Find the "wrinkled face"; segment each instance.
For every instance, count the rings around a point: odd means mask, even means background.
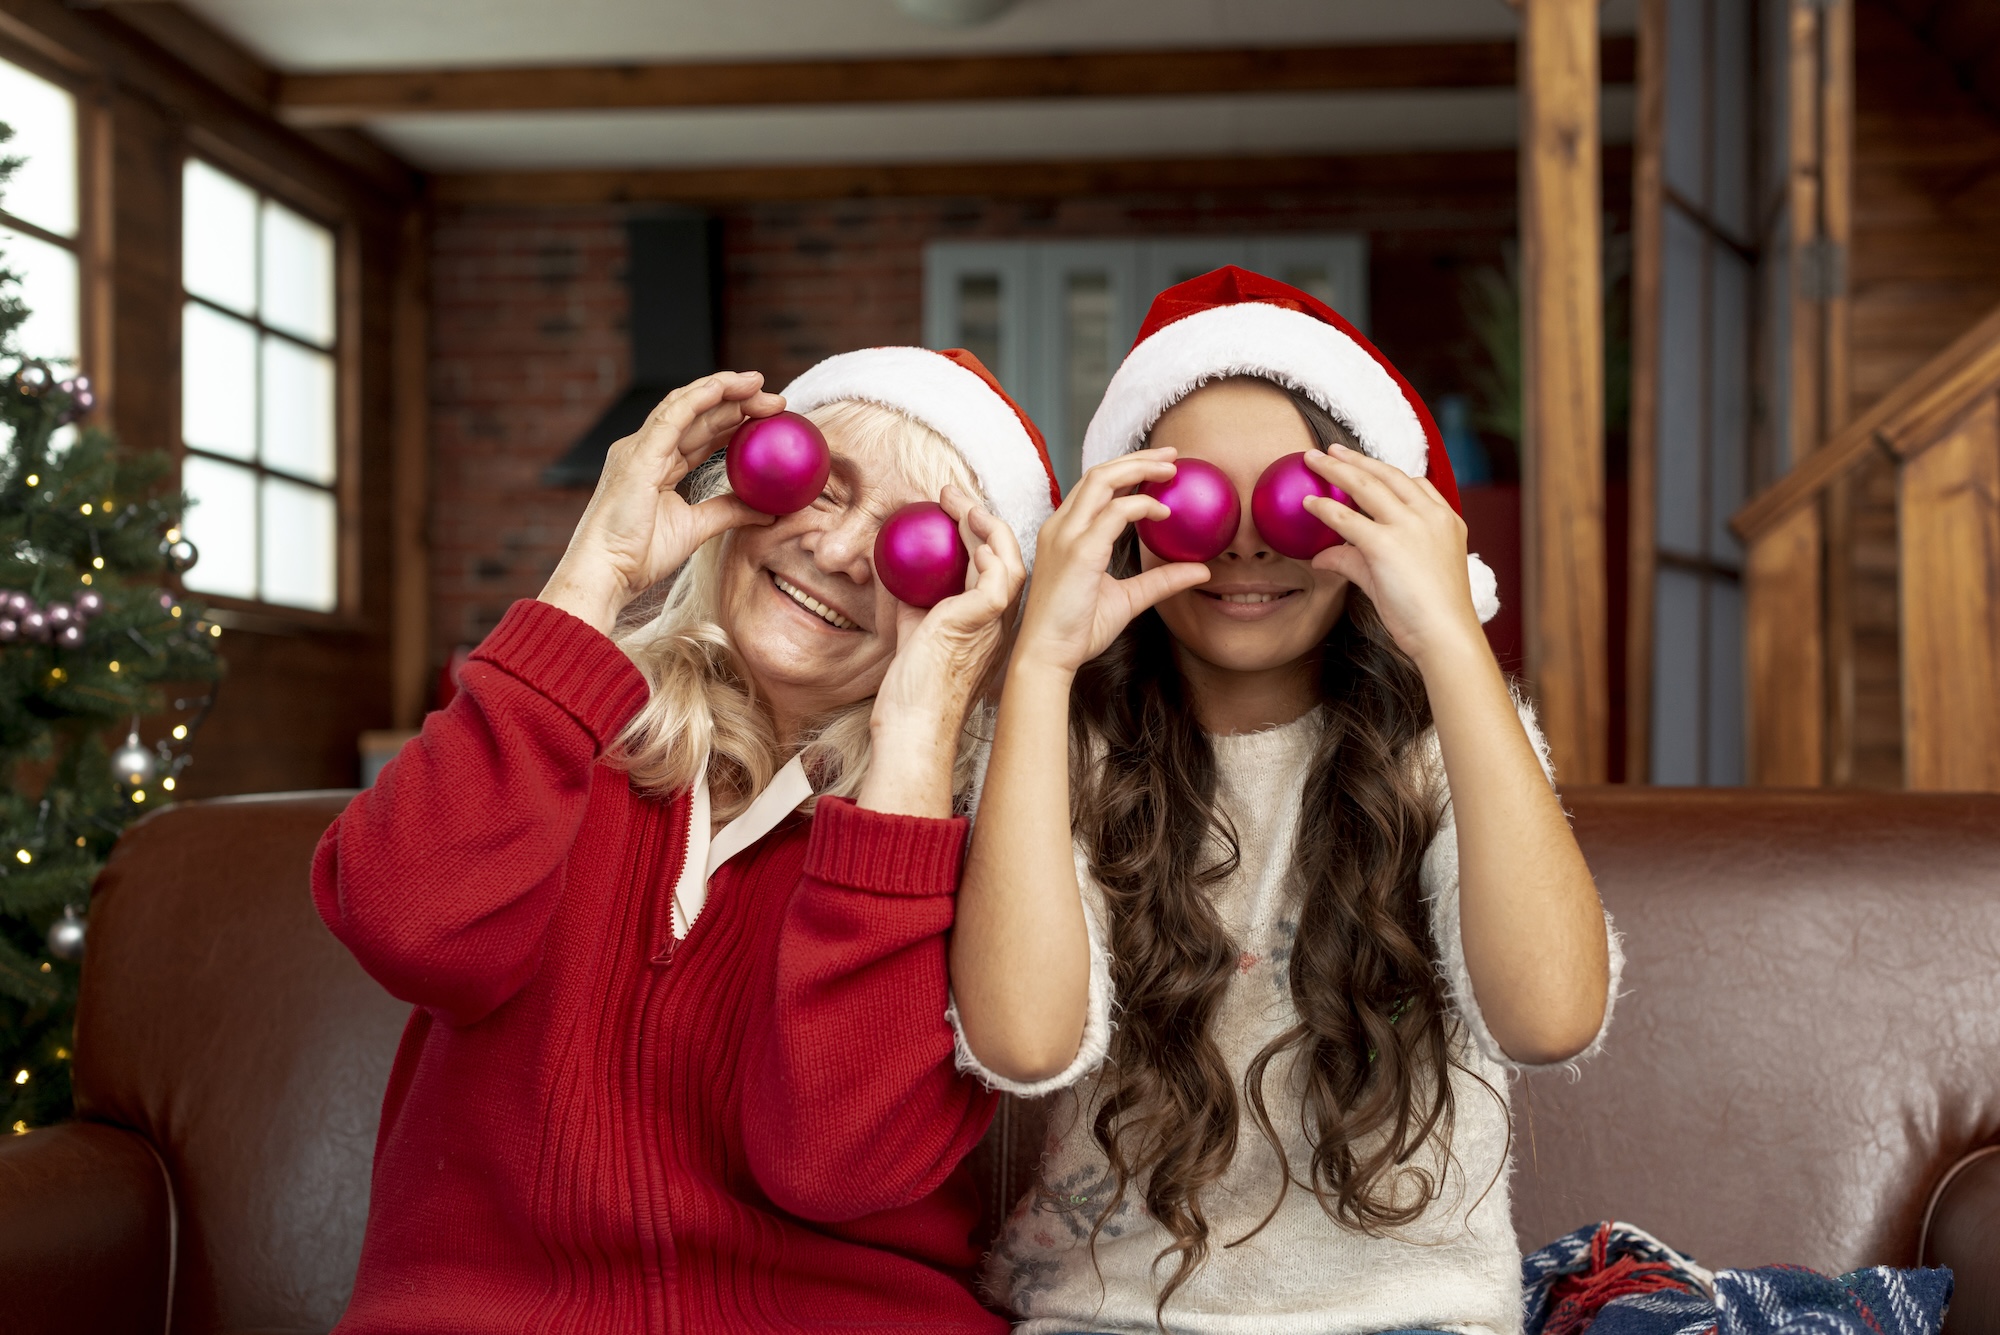
[[[1158,612],[1181,647],[1212,667],[1236,672],[1261,672],[1291,664],[1315,652],[1344,610],[1349,580],[1269,550],[1253,525],[1249,503],[1255,483],[1269,463],[1286,455],[1320,448],[1288,396],[1266,383],[1229,379],[1202,387],[1168,411],[1154,427],[1147,444],[1174,447],[1182,458],[1198,458],[1219,467],[1234,483],[1243,509],[1238,531],[1229,548],[1209,562],[1210,581],[1159,603]],[[1140,554],[1146,569],[1163,563],[1141,544]]]
[[[801,719],[874,696],[895,652],[898,603],[873,577],[872,550],[881,523],[904,504],[937,498],[922,494],[897,466],[892,447],[878,439],[856,439],[828,430],[833,466],[822,496],[808,508],[776,519],[770,526],[738,528],[725,538],[720,571],[720,623],[732,639],[761,699],[767,702],[784,731]]]

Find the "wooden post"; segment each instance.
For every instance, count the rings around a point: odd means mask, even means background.
[[[393,725],[400,730],[418,727],[427,703],[430,671],[429,620],[428,488],[430,464],[428,323],[430,227],[427,207],[421,202],[406,211],[402,223],[393,300],[392,394],[393,398],[391,696]]]
[[[1637,97],[1633,171],[1633,256],[1628,488],[1628,565],[1626,626],[1611,631],[1626,636],[1625,783],[1650,782],[1655,594],[1657,571],[1657,473],[1659,415],[1659,334],[1665,199],[1663,165],[1668,0],[1641,0],[1636,47]]]
[[[1603,782],[1608,776],[1609,697],[1604,529],[1602,331],[1598,42],[1597,0],[1522,0],[1520,182],[1522,277],[1524,625],[1528,674],[1559,777],[1570,782]]]

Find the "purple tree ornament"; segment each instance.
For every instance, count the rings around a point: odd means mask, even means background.
[[[18,620],[36,606],[28,594],[18,591],[9,591],[4,594],[5,611]]]
[[[74,649],[82,647],[85,638],[83,628],[74,622],[62,626],[54,632],[54,640],[57,645],[65,649]]]
[[[74,623],[76,619],[74,608],[68,603],[55,600],[42,609],[52,631],[58,631]]]
[[[38,608],[28,612],[19,619],[21,631],[23,638],[40,643],[45,643],[49,640],[50,630],[46,616]]]
[[[96,617],[103,611],[104,601],[103,596],[94,590],[85,589],[76,596],[75,603],[75,612],[78,618],[85,620]]]
[[[21,638],[21,629],[18,621],[11,615],[0,614],[0,643],[15,643]]]

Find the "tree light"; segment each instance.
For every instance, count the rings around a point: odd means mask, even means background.
[[[34,487],[39,485],[40,479],[38,474],[30,474],[25,479],[26,485],[30,487]]]
[[[17,1135],[24,1135],[29,1131],[25,1121],[17,1120],[12,1126],[13,1133]]]
[[[40,972],[44,973],[48,973],[52,972],[52,965],[45,961],[40,966]]]
[[[78,847],[85,847],[87,842],[85,836],[77,836],[75,840],[75,845]]]
[[[170,608],[170,614],[175,618],[180,618],[183,614],[183,609],[177,605]]]
[[[184,740],[189,733],[185,724],[176,725],[172,732],[172,736],[177,740]]]
[[[214,624],[209,627],[209,634],[214,638],[219,638],[222,633],[222,627],[218,624]]]
[[[111,660],[108,665],[109,671],[116,673],[120,672],[121,666],[118,660]]]
[[[104,560],[101,556],[93,557],[92,565],[94,569],[104,569]]]
[[[30,1072],[24,1068],[17,1071],[14,1081],[15,1085],[24,1085],[30,1082]]]
[[[32,854],[27,848],[21,848],[16,851],[15,857],[22,864],[30,864],[34,858]]]
[[[87,586],[93,582],[93,577],[90,573],[86,572],[80,577],[82,583]]]
[[[142,789],[134,791],[131,796],[131,800],[135,803],[143,803],[146,799],[146,792]]]
[[[91,503],[85,502],[79,508],[81,514],[88,516],[93,513],[93,507]]]
[[[166,541],[170,543],[178,541],[181,537],[181,533],[177,526],[169,529],[165,535]]]
[[[168,791],[174,791],[176,784],[174,777],[167,777],[162,780],[162,788]]]

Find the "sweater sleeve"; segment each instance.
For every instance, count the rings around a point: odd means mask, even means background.
[[[1090,962],[1087,989],[1085,1024],[1075,1057],[1062,1071],[1037,1082],[1016,1081],[996,1073],[982,1063],[966,1039],[954,1002],[947,1014],[953,1028],[958,1070],[974,1076],[989,1088],[1020,1097],[1036,1098],[1070,1087],[1095,1071],[1108,1055],[1112,1030],[1111,1018],[1115,997],[1115,986],[1111,970],[1112,956],[1107,942],[1105,893],[1092,875],[1086,850],[1079,844],[1074,847],[1074,865],[1084,912]]]
[[[1444,792],[1444,815],[1440,827],[1425,855],[1420,873],[1422,890],[1429,909],[1434,942],[1439,953],[1438,965],[1453,1007],[1472,1042],[1485,1057],[1508,1068],[1520,1070],[1544,1069],[1539,1065],[1517,1062],[1508,1056],[1490,1032],[1477,1002],[1465,958],[1460,917],[1458,848],[1454,815],[1445,781],[1441,749],[1434,731],[1427,740],[1424,763],[1427,782]],[[1554,1066],[1565,1066],[1595,1056],[1602,1048],[1611,1025],[1624,961],[1621,938],[1608,911],[1604,913],[1609,959],[1609,982],[1603,1018],[1597,1033],[1584,1051]],[[1538,725],[1531,705],[1517,696],[1516,708],[1551,786],[1555,778],[1548,744]]]
[[[579,831],[597,759],[647,697],[646,681],[611,641],[583,622],[545,603],[517,602],[462,669],[460,692],[384,767],[374,786],[357,795],[322,837],[315,855],[311,884],[318,911],[332,932],[388,991],[459,1026],[481,1020],[516,992],[538,968],[544,935],[557,904],[564,862]]]
[[[998,1100],[954,1070],[953,1032],[947,1020],[946,936],[952,921],[966,832],[964,819],[937,820],[870,812],[842,799],[821,798],[816,807],[802,878],[787,909],[778,945],[771,1021],[747,1079],[745,1143],[752,1173],[776,1206],[803,1218],[833,1223],[905,1206],[937,1191],[985,1132]]]

